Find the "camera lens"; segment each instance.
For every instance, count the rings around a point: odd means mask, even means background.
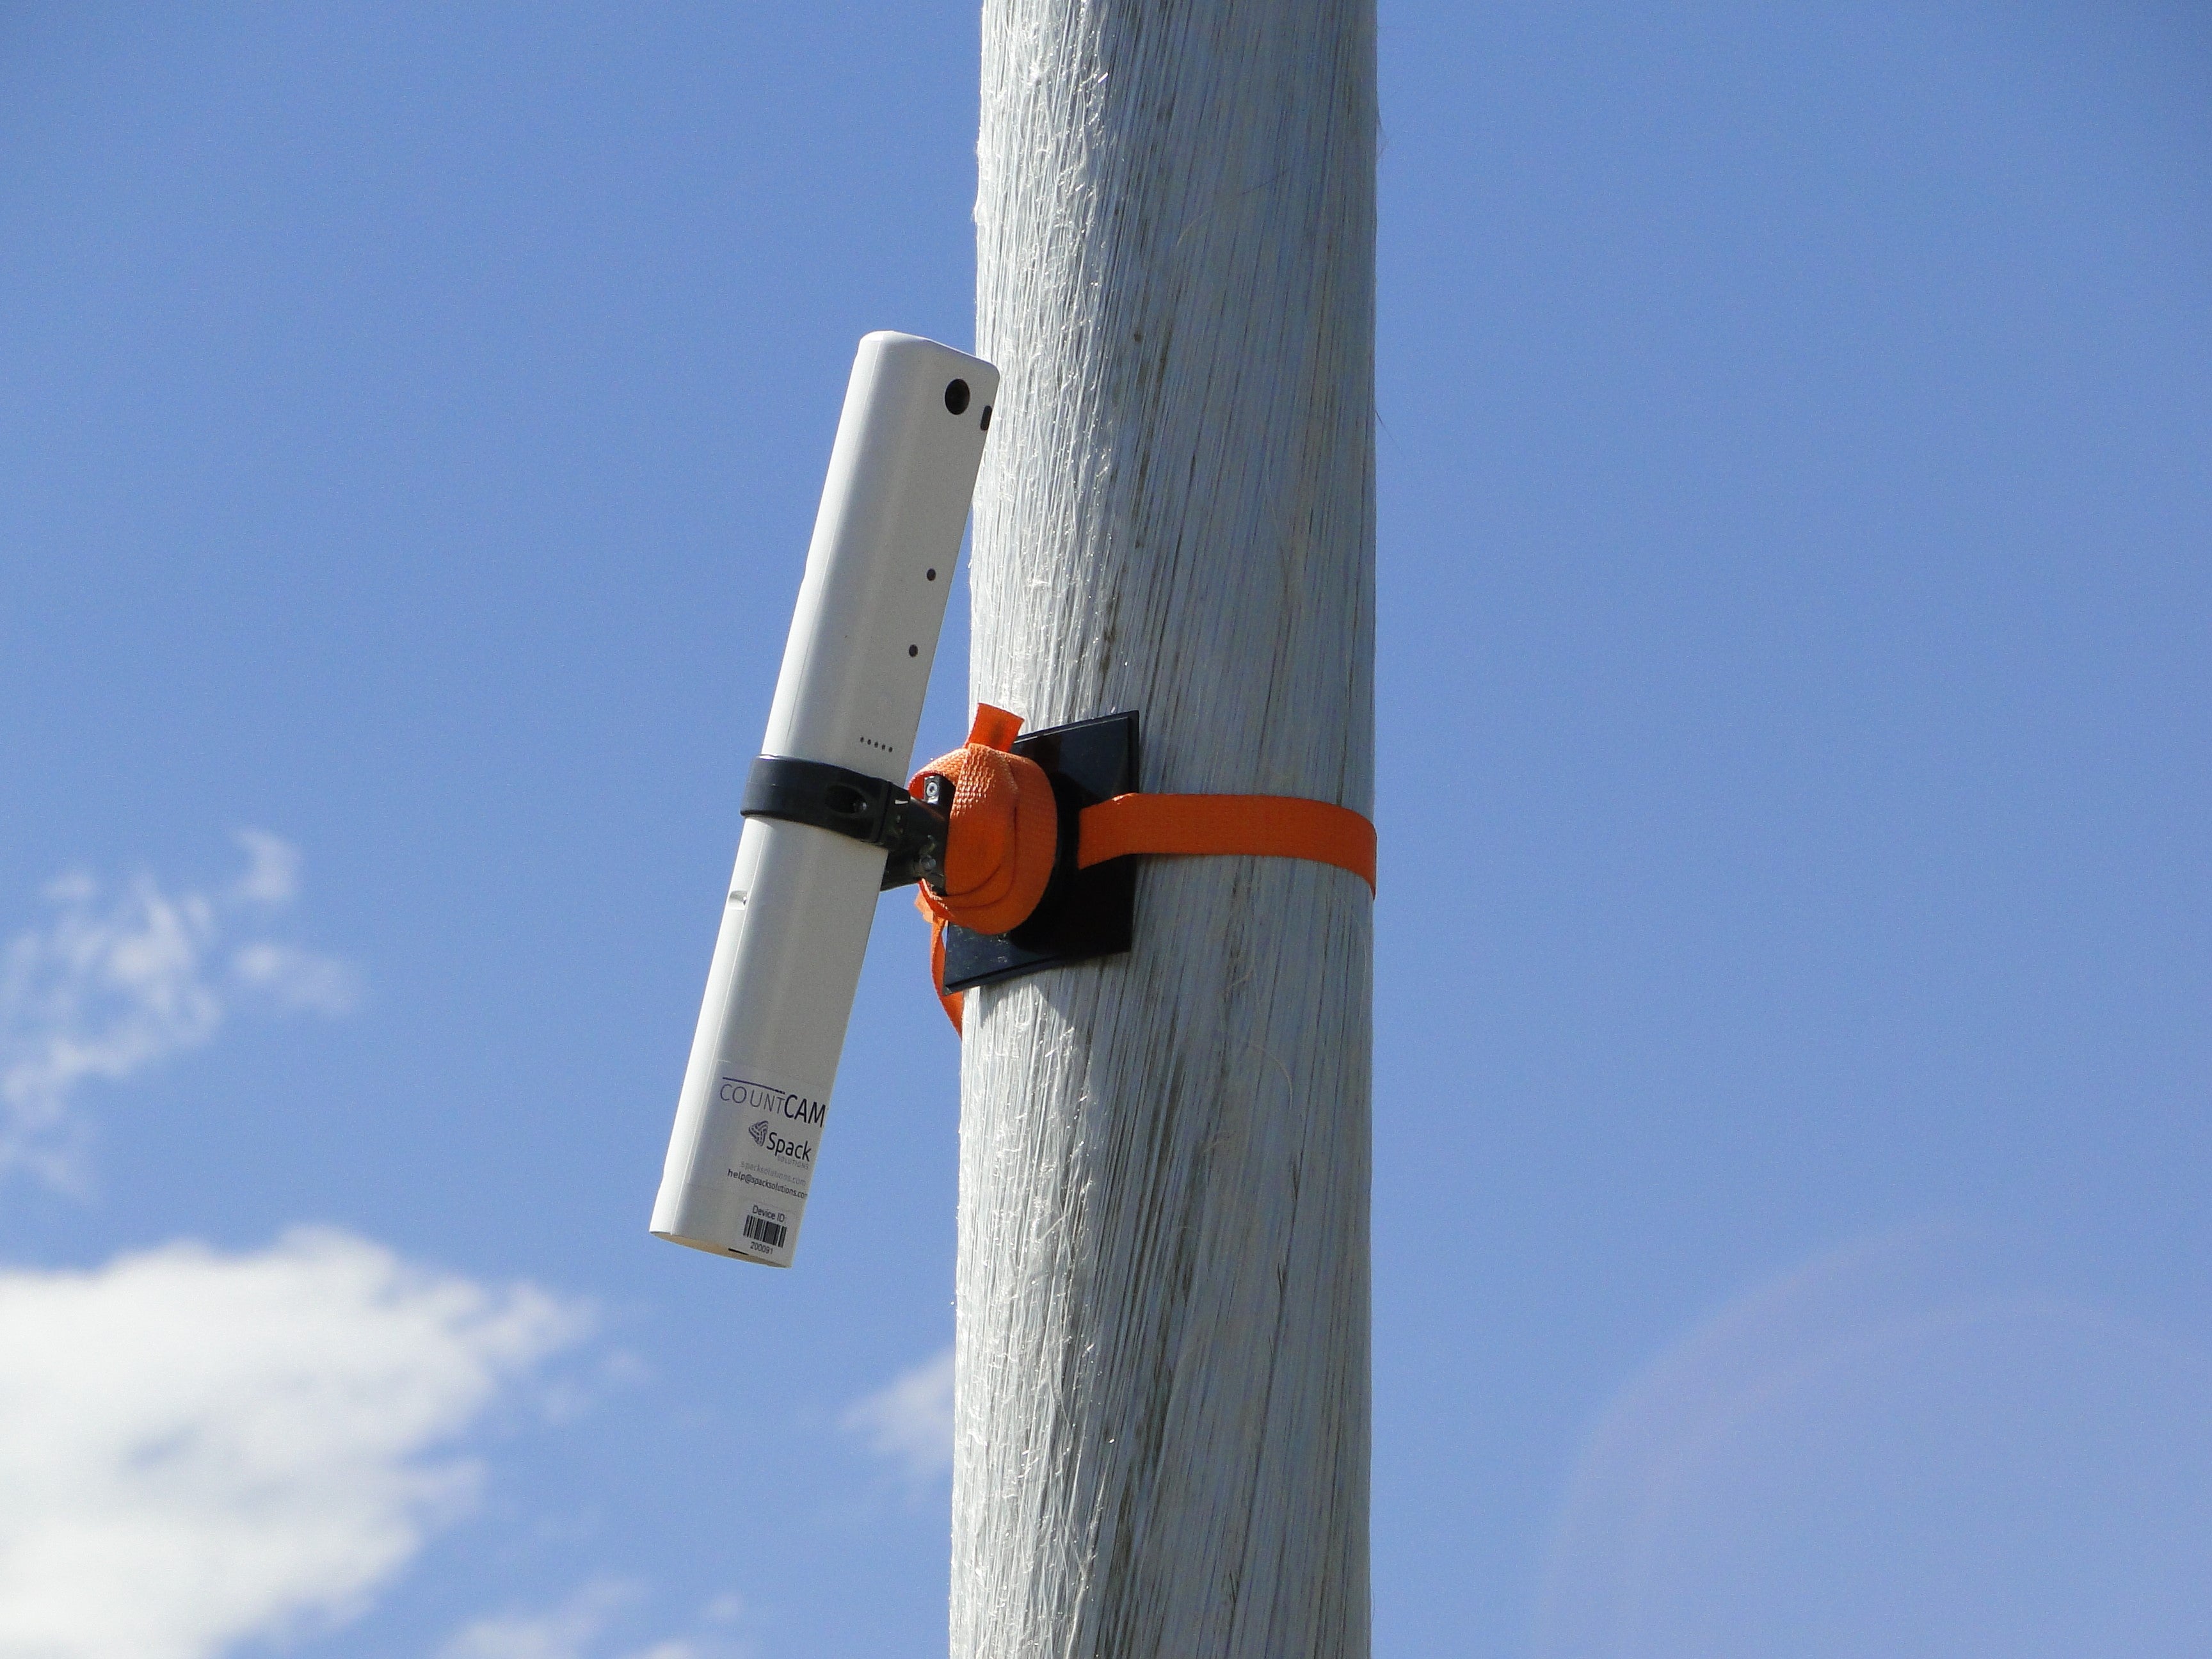
[[[949,411],[956,415],[964,412],[970,401],[970,390],[964,380],[955,379],[947,385],[945,394],[945,402]]]

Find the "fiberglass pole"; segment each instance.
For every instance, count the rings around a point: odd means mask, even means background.
[[[954,1659],[1360,1658],[1368,1652],[1370,896],[1358,876],[1294,860],[1217,857],[1143,861],[1134,952],[969,992],[963,1053],[951,1644]],[[977,349],[1005,374],[975,511],[972,693],[1042,725],[1138,708],[1146,791],[1305,795],[1372,813],[1373,543],[1372,351],[1376,99],[1372,0],[987,0],[983,17]]]

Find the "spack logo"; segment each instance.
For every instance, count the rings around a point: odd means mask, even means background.
[[[802,1163],[811,1164],[814,1148],[811,1140],[794,1140],[778,1133],[764,1121],[763,1126],[766,1131],[760,1142],[768,1152]]]
[[[748,1132],[750,1138],[756,1145],[764,1145],[769,1128],[769,1121],[764,1118],[755,1123]]]

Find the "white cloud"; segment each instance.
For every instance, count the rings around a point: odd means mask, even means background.
[[[343,962],[268,936],[264,929],[297,896],[300,854],[279,837],[251,830],[238,836],[248,864],[236,881],[216,891],[167,891],[147,874],[111,886],[83,872],[64,877],[46,889],[47,918],[0,946],[0,1170],[25,1167],[57,1186],[73,1185],[83,1132],[71,1109],[74,1095],[88,1080],[119,1081],[209,1041],[234,1007],[259,1004],[280,1012],[344,1012],[358,1000],[358,975]]]
[[[950,1346],[940,1353],[900,1374],[884,1387],[855,1402],[842,1414],[841,1427],[863,1438],[872,1451],[898,1465],[912,1480],[928,1480],[951,1469],[952,1456],[955,1352]]]
[[[188,1243],[123,1257],[89,1273],[0,1269],[0,1653],[48,1659],[211,1659],[238,1644],[341,1621],[470,1504],[481,1472],[454,1442],[548,1355],[582,1334],[582,1312],[528,1286],[495,1288],[409,1266],[380,1246],[337,1231],[300,1231],[260,1252],[228,1255]]]

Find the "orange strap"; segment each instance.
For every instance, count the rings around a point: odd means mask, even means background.
[[[986,933],[1006,933],[1030,916],[1048,886],[1057,848],[1057,810],[1043,769],[1007,750],[1022,724],[1020,718],[988,704],[979,704],[967,745],[921,768],[908,787],[919,795],[923,776],[933,773],[952,779],[956,787],[945,853],[945,890],[941,895],[922,882],[915,903],[932,921],[931,981],[956,1030],[961,1028],[963,997],[944,989],[944,929],[950,922]],[[1127,793],[1085,809],[1080,813],[1077,866],[1082,869],[1130,854],[1284,856],[1324,863],[1359,876],[1373,891],[1376,882],[1376,833],[1370,821],[1347,807],[1294,797]]]
[[[1081,869],[1129,854],[1205,855],[1221,854],[1297,858],[1328,864],[1359,876],[1373,892],[1376,884],[1376,836],[1372,823],[1354,811],[1328,803],[1294,797],[1131,793],[1121,795],[1082,811],[1077,865]]]

